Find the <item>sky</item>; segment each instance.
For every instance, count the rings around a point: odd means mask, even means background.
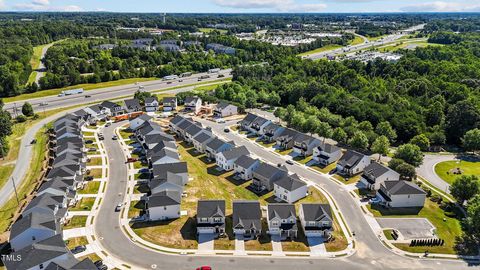
[[[205,13],[263,13],[314,12],[331,13],[354,12],[480,12],[480,0],[459,0],[441,1],[419,0],[303,0],[138,0],[134,1],[130,0],[0,0],[0,11],[95,11],[128,12]]]

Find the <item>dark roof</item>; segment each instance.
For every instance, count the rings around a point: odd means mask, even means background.
[[[48,178],[61,177],[71,177],[75,176],[76,173],[75,168],[71,167],[74,165],[68,165],[64,166],[58,167],[52,169],[48,174]]]
[[[137,117],[137,118],[142,120],[146,122],[152,119],[152,117],[146,114],[143,114]]]
[[[203,128],[200,124],[196,123],[195,123],[191,125],[185,130],[186,134],[188,134],[192,136],[192,135],[196,135],[197,134],[201,131],[203,130]]]
[[[210,133],[206,132],[202,132],[200,133],[192,139],[198,142],[199,143],[203,143],[209,140],[210,139],[215,138],[213,137],[215,136]]]
[[[407,181],[386,181],[382,184],[388,192],[389,194],[394,195],[399,195],[418,194],[426,194],[426,192],[414,183]]]
[[[254,159],[251,157],[247,155],[241,155],[234,163],[234,164],[243,168],[248,168],[252,166],[254,164],[259,161],[258,159]]]
[[[306,183],[299,179],[298,175],[294,174],[295,175],[287,175],[275,182],[275,184],[289,191],[293,191],[304,186],[306,186]]]
[[[156,152],[154,152],[150,158],[154,162],[165,157],[169,157],[173,159],[179,160],[180,157],[179,156],[178,152],[172,150],[168,148],[164,148]]]
[[[315,140],[320,142],[321,141],[312,136],[306,134],[300,133],[293,139],[297,142],[309,144],[313,141],[315,141]]]
[[[169,142],[173,143],[175,142],[175,138],[171,135],[163,132],[159,132],[154,134],[146,135],[144,139],[146,144],[152,144],[164,142]]]
[[[347,151],[341,158],[337,163],[344,167],[352,167],[356,165],[357,163],[361,161],[361,160],[365,155],[362,154],[352,150],[347,150]]]
[[[151,195],[148,199],[148,206],[151,207],[167,206],[174,205],[179,205],[181,202],[181,194],[177,191],[170,191],[166,190],[168,191],[164,191]]]
[[[120,107],[120,105],[119,104],[106,100],[108,101],[104,101],[99,105],[102,107],[103,107],[107,108],[112,109],[116,107]]]
[[[168,172],[175,173],[188,173],[188,169],[187,164],[186,162],[175,162],[177,163],[159,164],[154,164],[152,168],[153,174],[153,175],[158,177],[161,178],[166,178]]]
[[[321,143],[318,147],[318,149],[322,151],[330,154],[339,151],[341,151],[341,148],[331,144],[327,143]]]
[[[332,213],[331,208],[329,204],[301,204],[305,221],[323,221],[326,219],[332,221]]]
[[[280,125],[276,124],[272,122],[273,123],[268,124],[265,128],[264,130],[268,130],[271,131],[269,130],[275,131],[280,128],[284,128]]]
[[[245,155],[249,155],[250,153],[246,147],[247,146],[241,146],[233,148],[222,152],[223,156],[227,159],[226,160],[236,159],[240,157]]]
[[[280,219],[286,219],[292,216],[296,218],[296,214],[295,205],[291,204],[274,203],[272,204],[268,204],[267,208],[268,214],[268,220],[272,220],[275,216],[276,217]]]
[[[12,225],[10,235],[10,239],[14,238],[30,228],[33,228],[49,230],[53,232],[59,232],[59,225],[55,218],[52,214],[41,213],[37,212],[33,212],[25,216],[23,216],[19,219]]]
[[[141,107],[140,102],[138,99],[126,99],[128,100],[124,100],[125,105],[128,109],[137,108]]]
[[[253,124],[251,125],[255,124],[259,126],[261,126],[265,123],[269,121],[271,121],[267,119],[260,116],[257,116],[254,121],[253,120],[251,124]]]
[[[218,103],[215,108],[217,110],[222,110],[226,108],[231,105],[233,106],[235,106],[231,104],[223,101],[222,101]]]
[[[96,104],[94,105],[93,105],[89,107],[87,108],[89,108],[93,111],[98,114],[101,113],[101,109],[100,105]]]
[[[260,203],[257,201],[233,201],[233,228],[255,229],[260,230],[262,229],[261,223],[261,219],[262,215],[260,207]]]
[[[159,177],[152,179],[149,183],[149,187],[152,189],[154,189],[164,184],[170,184],[178,186],[178,189],[182,189],[183,191],[183,184],[182,179],[175,174],[167,171],[165,174],[166,174],[166,177],[163,178]],[[177,188],[174,189],[177,190]]]
[[[163,100],[163,104],[168,103],[174,103],[178,100],[177,99],[176,97],[164,97]]]
[[[199,200],[197,204],[197,217],[202,218],[202,217],[206,218],[215,217],[225,217],[225,201],[223,200]]]
[[[187,119],[187,118],[184,117],[180,115],[176,115],[175,117],[170,120],[170,123],[174,125],[178,125],[179,124],[183,121]]]
[[[216,150],[223,146],[225,144],[230,144],[233,148],[233,144],[230,143],[216,137],[208,143],[207,144],[206,146],[214,150]]]
[[[64,196],[56,196],[46,193],[32,199],[25,209],[23,211],[27,211],[35,207],[38,207],[48,209],[52,211],[58,206],[62,205],[64,200]]]
[[[147,158],[150,158],[155,155],[155,153],[160,151],[165,148],[176,149],[176,145],[175,142],[171,141],[165,141],[161,140],[163,141],[159,141],[155,146],[148,150],[147,151]]]
[[[281,138],[288,138],[292,140],[293,140],[298,136],[301,134],[301,133],[295,130],[289,128],[285,128],[278,137]]]
[[[69,253],[62,238],[62,234],[58,234],[54,236],[38,242],[24,248],[13,253],[14,256],[18,256],[25,259],[17,260],[7,260],[4,262],[7,269],[18,270],[29,269],[34,267],[40,264],[47,262],[56,258]]]
[[[255,173],[267,179],[269,179],[278,174],[281,173],[286,175],[287,174],[287,170],[285,166],[277,167],[279,166],[274,166],[268,163],[262,162],[260,164],[255,171]]]
[[[184,103],[190,103],[194,102],[196,103],[200,98],[196,96],[188,96],[190,97],[186,97],[184,101]]]
[[[179,124],[178,125],[178,129],[182,130],[186,130],[189,127],[194,124],[194,121],[193,121],[189,119],[185,119],[185,121],[183,121]]]
[[[379,177],[384,174],[390,171],[394,171],[393,170],[374,161],[373,160],[364,170],[364,174],[367,174],[372,176],[375,178]],[[396,179],[392,179],[390,180],[394,180]]]
[[[145,103],[153,103],[154,101],[158,101],[158,98],[155,96],[151,97],[149,97],[145,98]]]
[[[258,117],[255,114],[249,113],[244,117],[244,119],[240,121],[241,124],[245,125],[249,125]]]
[[[64,192],[69,188],[69,184],[67,182],[60,178],[56,178],[49,181],[47,181],[43,183],[42,184],[38,190],[38,193],[40,193],[46,190],[51,188],[52,189],[58,190]]]

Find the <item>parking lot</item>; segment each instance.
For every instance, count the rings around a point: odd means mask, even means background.
[[[433,231],[435,228],[427,219],[423,218],[376,218],[382,228],[392,228],[398,230],[405,240],[418,239],[422,239],[434,237]]]

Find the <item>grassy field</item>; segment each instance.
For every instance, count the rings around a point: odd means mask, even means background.
[[[391,229],[387,229],[383,230],[383,232],[385,236],[388,240],[394,240],[393,236],[392,235],[393,230]]]
[[[378,48],[379,51],[384,52],[391,52],[400,49],[404,49],[408,47],[410,45],[416,45],[416,46],[421,48],[429,46],[443,46],[442,44],[428,43],[427,41],[407,42],[403,41],[399,41],[399,42],[383,47]]]
[[[449,172],[453,169],[460,168],[461,171],[463,171],[462,175],[475,175],[480,177],[480,162],[476,162],[462,161],[458,163],[455,161],[447,161],[439,163],[435,166],[435,171],[439,177],[441,177],[445,181],[450,184],[452,184],[456,177],[460,176]]]
[[[4,98],[3,101],[6,103],[25,100],[42,97],[54,95],[58,95],[61,91],[65,90],[78,88],[82,88],[87,91],[87,90],[91,90],[108,87],[118,86],[126,84],[131,84],[137,82],[149,81],[154,80],[159,78],[132,78],[128,79],[124,79],[115,81],[105,82],[93,84],[80,84],[63,88],[46,90],[39,91],[34,93],[24,94],[13,97]]]
[[[299,221],[297,221],[298,232],[297,233],[297,237],[294,242],[289,240],[283,241],[282,242],[282,250],[285,251],[292,251],[303,252],[310,251],[310,248],[309,248],[307,239],[302,229],[301,225]]]
[[[86,137],[90,137],[94,136],[95,133],[94,132],[86,131],[85,131],[81,133],[84,135],[82,136]]]
[[[75,216],[73,217],[72,217],[68,224],[63,226],[63,229],[69,229],[76,228],[80,228],[85,226],[87,220],[87,216]]]
[[[311,168],[312,168],[319,171],[323,173],[328,173],[334,169],[335,167],[336,169],[336,163],[337,162],[333,163],[325,167],[320,166],[316,164],[312,165]]]
[[[129,206],[128,213],[128,218],[131,218],[139,216],[142,211],[143,210],[145,209],[145,205],[143,201],[131,201],[130,208]]]
[[[100,157],[92,157],[94,158],[90,158],[90,160],[87,164],[87,166],[97,166],[102,165],[102,158]]]
[[[336,174],[333,177],[338,180],[344,184],[350,184],[355,183],[359,181],[361,177],[361,174],[358,174],[348,178],[346,178],[340,175]]]
[[[87,245],[88,243],[88,241],[86,237],[82,236],[83,237],[77,237],[66,240],[67,247],[68,249],[72,249],[76,247],[77,246],[83,245]]]
[[[93,205],[95,201],[95,198],[86,197],[81,199],[80,200],[75,206],[76,207],[69,208],[69,211],[88,211],[92,210]]]
[[[456,253],[454,248],[456,239],[456,237],[461,236],[462,232],[460,221],[460,213],[451,212],[447,212],[440,208],[438,204],[427,199],[423,208],[422,209],[416,208],[408,208],[386,209],[380,206],[375,206],[367,205],[367,208],[372,212],[375,217],[404,218],[412,217],[427,218],[435,227],[437,236],[441,239],[445,240],[445,245],[436,247],[409,247],[408,244],[399,246],[404,250],[412,252],[420,252],[422,253],[427,250],[432,253],[452,254]]]
[[[228,31],[224,29],[207,28],[206,28],[199,28],[199,31],[204,33],[208,33],[207,34],[212,32],[214,31],[218,31],[223,34],[227,33]]]
[[[379,35],[381,36],[371,37],[367,37],[370,42],[377,41],[387,36],[388,35]]]
[[[91,169],[90,172],[89,176],[93,176],[93,178],[101,178],[102,176],[102,169]]]
[[[343,47],[342,45],[334,44],[331,44],[318,48],[314,50],[309,51],[298,54],[298,56],[307,56],[313,54],[319,53],[336,49]]]
[[[30,166],[28,171],[25,176],[25,178],[21,185],[17,187],[17,191],[20,199],[23,201],[28,194],[30,194],[35,187],[36,182],[40,176],[42,171],[42,161],[44,160],[47,149],[47,143],[48,139],[45,128],[42,128],[35,136],[37,143],[33,147],[32,156],[30,162]],[[12,216],[16,211],[18,206],[15,198],[11,197],[2,207],[0,210],[0,231],[2,232],[6,231],[10,222],[11,222]]]
[[[364,42],[363,38],[359,36],[355,36],[355,37],[349,44],[349,45],[354,46],[360,44],[362,44]]]
[[[78,191],[80,192],[77,193],[82,194],[97,194],[99,190],[100,184],[100,182],[96,181],[90,181],[85,185],[84,189]]]

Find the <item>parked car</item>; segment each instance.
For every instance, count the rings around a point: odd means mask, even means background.
[[[85,98],[91,98],[91,96],[89,95],[85,95]]]
[[[85,251],[86,250],[86,246],[84,245],[81,245],[77,246],[74,248],[70,250],[72,254],[77,254]]]
[[[35,139],[33,139],[30,144],[36,144],[37,140]]]
[[[98,136],[99,140],[104,140],[103,134],[101,137],[99,134],[99,138]]]
[[[118,212],[122,209],[123,205],[123,203],[119,203],[119,205],[118,203],[115,209],[116,212]]]
[[[88,152],[95,152],[98,150],[95,148],[88,148]]]
[[[102,260],[98,260],[94,262],[94,265],[98,267],[99,266],[103,265],[103,261]]]
[[[107,127],[111,126],[111,123],[109,122],[108,121],[105,125],[105,127]]]
[[[136,158],[127,158],[127,163],[135,162],[139,160]]]
[[[117,140],[118,138],[118,136],[117,135],[113,135],[112,138],[112,140]]]
[[[294,165],[294,162],[293,161],[289,159],[289,160],[286,161],[286,163],[290,165]]]
[[[92,144],[93,142],[93,140],[85,140],[85,142],[84,140],[85,144]]]
[[[93,180],[93,176],[87,176],[83,179],[86,181],[92,181]]]
[[[225,133],[229,133],[230,131],[230,129],[229,128],[225,128],[224,131]]]
[[[213,269],[209,266],[202,266],[200,267],[199,267],[195,270],[211,270]]]

